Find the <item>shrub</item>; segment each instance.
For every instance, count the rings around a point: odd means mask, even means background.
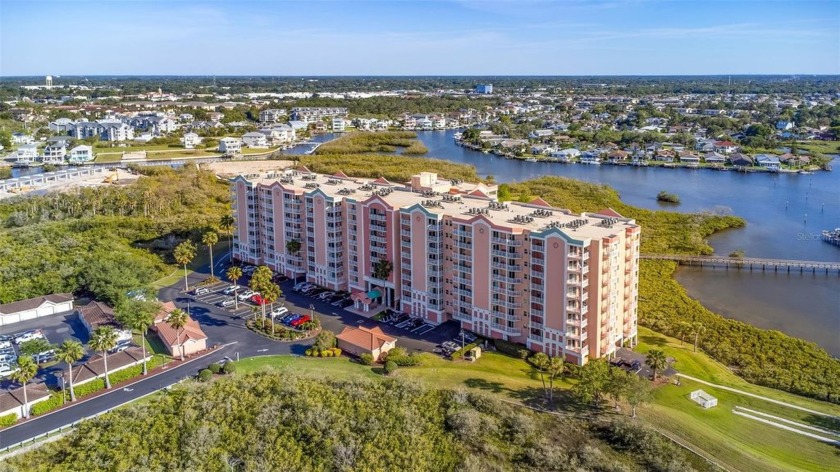
[[[336,347],[337,348],[333,348],[333,352],[335,357],[340,357],[342,353],[342,351],[341,349]]]
[[[520,358],[521,359],[525,359],[530,356],[531,352],[523,345],[506,341],[501,339],[497,339],[493,341],[497,351],[511,356]]]
[[[368,366],[373,365],[374,361],[372,354],[368,353],[364,353],[360,355],[360,359],[361,363]]]
[[[213,377],[213,372],[209,369],[204,369],[199,372],[199,380],[203,382],[205,382],[209,380]]]
[[[313,354],[313,350],[312,348],[305,350],[305,355],[308,356],[312,356]]]
[[[420,364],[420,358],[412,355],[397,357],[389,356],[388,361],[394,362],[396,364],[401,367],[415,366]]]
[[[35,416],[43,414],[58,408],[62,405],[63,401],[62,395],[57,393],[52,393],[49,399],[36,404],[30,407],[30,412],[31,416]]]
[[[680,199],[678,195],[664,191],[662,191],[657,194],[657,200],[663,202],[678,204],[680,203]]]
[[[0,428],[10,426],[16,423],[18,418],[17,417],[13,412],[12,414],[8,414],[6,415],[0,416]]]
[[[77,397],[82,397],[88,395],[105,388],[105,383],[103,378],[99,378],[90,381],[78,386],[74,386],[74,390]]]
[[[233,362],[228,362],[223,366],[222,371],[225,374],[232,374],[236,372],[236,366]]]
[[[335,335],[332,331],[326,330],[322,330],[316,337],[313,347],[314,348],[320,351],[333,348],[336,344],[336,340]]]
[[[208,367],[209,371],[213,374],[218,374],[222,371],[222,367],[221,365],[217,363],[213,363]]]
[[[387,361],[384,366],[384,370],[386,374],[391,374],[396,371],[398,367],[396,363],[392,361]]]
[[[385,359],[389,359],[393,357],[404,357],[408,355],[408,353],[406,349],[401,347],[395,347],[389,351],[385,354]]]

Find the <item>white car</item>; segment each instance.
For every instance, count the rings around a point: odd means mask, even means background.
[[[194,292],[194,295],[198,296],[199,295],[205,295],[210,293],[210,289],[206,287],[199,287],[201,288],[196,288]]]
[[[223,290],[222,293],[226,295],[230,295],[234,293],[236,291],[242,290],[242,287],[237,285],[233,285]]]
[[[274,309],[271,313],[271,317],[274,318],[279,316],[283,316],[289,312],[288,308],[284,307],[279,307]]]
[[[235,305],[235,300],[232,298],[228,298],[218,303],[218,306],[225,308],[230,307]]]
[[[5,376],[3,377],[10,375],[18,370],[19,369],[15,366],[10,365],[12,364],[0,364],[0,376]]]
[[[29,331],[22,333],[15,338],[14,342],[19,345],[19,344],[36,339],[44,338],[44,335],[38,330],[32,330],[34,331]]]
[[[10,347],[11,347],[12,344],[11,341],[0,341],[0,349],[4,349]]]
[[[253,296],[257,294],[258,293],[250,290],[246,290],[245,292],[239,294],[237,297],[240,301],[244,301],[249,299]]]

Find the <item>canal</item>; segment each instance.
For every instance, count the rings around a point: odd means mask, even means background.
[[[747,228],[724,231],[709,238],[717,254],[727,255],[734,250],[743,249],[748,257],[829,261],[840,261],[840,248],[819,241],[820,230],[840,227],[840,172],[816,172],[812,175],[756,173],[748,174],[721,171],[529,162],[502,158],[456,146],[453,131],[418,132],[420,140],[430,149],[427,156],[475,166],[479,175],[493,175],[498,182],[516,182],[549,174],[608,185],[616,189],[626,203],[644,208],[686,212],[711,211],[728,211],[747,220]],[[717,313],[767,329],[776,329],[817,343],[840,358],[840,278],[821,275],[768,274],[680,267],[675,276],[690,295]],[[681,205],[664,204],[656,200],[656,194],[663,190],[680,195]]]

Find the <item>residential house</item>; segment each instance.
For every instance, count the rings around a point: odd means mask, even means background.
[[[345,117],[349,114],[347,108],[341,107],[296,107],[291,109],[291,119],[303,121],[307,123],[312,123],[323,120],[324,118]]]
[[[220,152],[227,154],[236,154],[241,153],[242,143],[239,139],[230,137],[225,137],[220,139],[218,148]]]
[[[299,130],[306,130],[308,127],[308,123],[307,123],[303,121],[295,120],[291,120],[287,123],[292,129],[296,131]]]
[[[680,162],[691,164],[699,164],[701,158],[699,155],[689,151],[683,151],[678,153],[678,157]]]
[[[535,144],[531,146],[531,154],[538,155],[549,155],[556,150],[555,148],[547,144]]]
[[[735,152],[739,149],[737,145],[729,141],[716,141],[714,144],[714,151],[726,154],[730,154]]]
[[[357,356],[364,354],[368,354],[372,355],[374,360],[379,360],[381,355],[388,352],[395,347],[397,339],[385,334],[380,327],[368,328],[360,326],[358,327],[345,327],[341,333],[336,336],[337,346],[345,352]]]
[[[17,132],[12,134],[12,144],[27,145],[34,143],[34,139],[31,135],[27,135],[23,133]]]
[[[219,122],[224,118],[224,114],[220,112],[211,112],[207,114],[208,119],[211,121],[215,122]]]
[[[17,163],[26,165],[34,163],[37,159],[38,155],[38,147],[34,144],[25,144],[18,147],[16,154]]]
[[[192,132],[188,132],[183,135],[182,141],[186,149],[194,149],[196,145],[200,144],[202,142],[202,138],[197,134]]]
[[[27,299],[0,305],[0,326],[5,326],[11,324],[73,310],[73,304],[74,298],[72,294],[68,293],[54,294]]]
[[[755,161],[757,165],[763,168],[767,169],[771,171],[776,171],[780,170],[781,166],[780,159],[775,156],[764,154],[760,154],[755,156]]]
[[[74,122],[69,118],[59,118],[49,123],[48,127],[51,132],[58,134],[65,134],[69,132]]]
[[[529,137],[533,139],[540,139],[547,138],[553,136],[554,132],[553,130],[549,129],[538,129],[530,133]]]
[[[334,117],[332,120],[332,131],[335,132],[344,132],[345,130],[345,122],[344,118],[340,117]]]
[[[713,151],[711,152],[707,152],[704,156],[704,160],[706,163],[723,165],[726,161],[726,157],[722,154]]]
[[[795,126],[794,122],[785,120],[781,120],[776,123],[776,129],[780,131],[785,131],[793,129]]]
[[[657,152],[653,160],[664,162],[668,162],[669,163],[674,162],[676,157],[676,153],[672,150],[666,149],[662,149]]]
[[[243,135],[242,140],[244,144],[251,148],[268,148],[268,143],[267,138],[265,134],[258,132],[250,132]]]
[[[64,163],[67,152],[67,148],[62,144],[48,144],[44,149],[43,158],[43,163],[58,164]]]
[[[92,301],[91,302],[76,309],[76,315],[86,329],[90,336],[97,328],[105,326],[113,328],[117,334],[119,341],[130,341],[132,338],[132,333],[130,329],[124,329],[121,323],[117,321],[112,308],[103,302]]]
[[[281,121],[287,114],[286,109],[267,109],[261,111],[259,117],[260,122],[265,123],[275,123]]]
[[[595,150],[593,151],[586,151],[581,154],[580,158],[580,162],[584,164],[601,164],[601,154],[600,150]]]
[[[94,159],[93,148],[87,145],[78,145],[71,149],[69,153],[68,160],[71,163],[82,163],[91,161]]]
[[[25,406],[28,406],[30,413],[33,406],[50,398],[50,392],[44,382],[30,383],[26,384],[26,397],[24,397],[24,387],[6,391],[0,395],[0,417],[13,414],[19,419],[25,417]]]
[[[169,353],[173,356],[178,356],[182,354],[188,356],[207,349],[207,336],[201,329],[200,325],[193,319],[189,316],[185,326],[177,330],[167,322],[170,313],[176,309],[175,305],[171,301],[163,304],[161,310],[156,317],[154,326],[151,328],[158,336]]]
[[[753,159],[746,155],[741,153],[735,153],[731,155],[730,154],[729,159],[730,163],[734,166],[741,167],[749,167],[754,165]]]
[[[607,158],[609,162],[621,162],[625,161],[629,158],[630,154],[626,151],[620,150],[613,150],[607,154]]]

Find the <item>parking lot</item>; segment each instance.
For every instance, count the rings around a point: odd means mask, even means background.
[[[0,327],[0,336],[13,336],[23,332],[37,330],[41,332],[45,340],[54,345],[60,344],[64,341],[70,339],[76,340],[85,345],[88,340],[87,332],[81,322],[73,311],[61,313]],[[41,380],[52,380],[53,376],[61,373],[65,367],[62,363],[40,369],[35,378]],[[5,391],[17,385],[6,377],[0,380],[0,391]],[[13,352],[15,359],[19,353],[19,347],[11,341],[11,351],[7,350],[5,352]],[[88,358],[87,354],[84,359]]]

